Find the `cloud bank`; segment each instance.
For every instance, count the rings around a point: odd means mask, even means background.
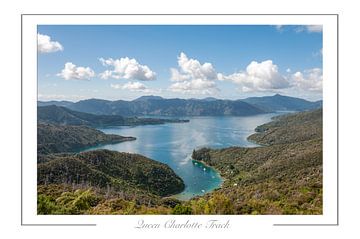
[[[178,58],[178,68],[171,68],[171,83],[169,90],[176,92],[190,94],[214,94],[219,92],[220,90],[217,86],[217,81],[229,81],[236,84],[241,92],[273,92],[292,88],[296,88],[299,90],[318,91],[322,91],[322,70],[319,68],[309,69],[302,72],[291,73],[291,69],[286,70],[287,76],[280,73],[277,65],[271,60],[262,61],[262,62],[253,61],[247,66],[245,70],[228,75],[217,72],[211,63],[205,63],[201,64],[198,60],[188,58],[185,53],[181,52]]]

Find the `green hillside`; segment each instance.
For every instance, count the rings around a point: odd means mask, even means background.
[[[133,137],[125,137],[117,135],[107,134],[95,129],[85,126],[71,126],[48,124],[39,123],[37,130],[38,134],[37,141],[38,154],[60,153],[65,152],[74,152],[78,151],[87,147],[95,146],[101,144],[109,144],[122,142],[132,140],[137,140]]]
[[[104,210],[105,205],[113,201],[136,205],[159,206],[167,202],[160,198],[181,192],[185,186],[182,180],[166,165],[137,154],[122,153],[108,150],[97,150],[78,154],[68,154],[48,155],[42,156],[41,163],[38,163],[38,214],[72,214],[85,213],[84,209],[89,210],[93,206],[98,206]],[[91,198],[86,197],[82,199],[87,206],[84,208],[75,206],[76,202],[75,199],[78,192],[80,197],[83,193],[89,194]],[[60,199],[67,195],[72,204],[63,203]],[[92,213],[96,213],[99,209],[92,208]]]
[[[212,213],[239,214],[322,214],[322,110],[309,111],[276,118],[273,122],[258,127],[258,133],[249,137],[253,140],[270,146],[251,148],[234,147],[216,150],[204,148],[193,152],[193,159],[204,162],[220,171],[225,180],[222,188],[201,198],[192,200],[191,205],[197,205],[203,201],[216,201],[218,205],[207,211]],[[205,208],[197,208],[199,214],[205,213]]]

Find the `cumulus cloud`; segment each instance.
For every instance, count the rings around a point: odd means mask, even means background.
[[[171,68],[171,81],[175,82],[169,88],[171,91],[183,93],[206,94],[213,94],[220,90],[217,87],[215,82],[218,78],[218,75],[215,70],[211,63],[207,63],[201,64],[198,60],[194,59],[189,59],[185,53],[181,52],[178,58],[178,69]]]
[[[302,72],[297,72],[293,74],[291,78],[291,82],[293,86],[298,88],[299,89],[309,91],[322,91],[323,81],[322,69],[318,68],[314,68],[312,69],[306,70]]]
[[[236,73],[226,76],[220,74],[218,75],[220,80],[228,80],[240,85],[241,87],[240,89],[245,92],[254,91],[270,91],[289,87],[289,83],[287,79],[278,72],[278,68],[271,60],[267,60],[259,63],[260,62],[253,61],[247,66],[246,71]]]
[[[139,64],[134,58],[131,59],[127,57],[123,58],[113,60],[112,58],[107,59],[101,58],[99,59],[103,66],[110,67],[114,69],[104,71],[104,72],[99,74],[100,78],[105,79],[111,78],[118,79],[138,80],[145,81],[156,80],[156,73],[151,70],[148,66]]]
[[[228,75],[217,72],[211,63],[201,63],[195,59],[190,59],[182,52],[178,58],[178,68],[170,68],[172,85],[169,88],[170,91],[191,94],[215,94],[221,90],[217,87],[216,81],[229,81],[238,85],[238,89],[243,92],[277,92],[289,89],[293,89],[313,91],[322,91],[322,71],[320,68],[316,68],[293,73],[291,69],[287,67],[285,75],[280,73],[277,65],[271,60],[262,61],[262,62],[253,61],[247,66],[245,70]]]
[[[59,51],[63,51],[63,47],[59,42],[55,41],[51,41],[51,40],[50,36],[45,35],[37,33],[37,46],[38,52],[43,53],[50,53]]]
[[[66,80],[74,79],[77,80],[87,80],[95,76],[95,73],[91,68],[87,67],[78,67],[74,64],[70,62],[66,62],[65,65],[64,69],[59,73],[56,75]]]

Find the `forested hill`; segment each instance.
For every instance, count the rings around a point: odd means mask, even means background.
[[[162,163],[152,160],[140,155],[106,150],[97,150],[76,154],[47,155],[42,156],[41,163],[38,164],[38,184],[79,184],[106,189],[110,187],[115,191],[127,191],[131,187],[138,188],[152,194],[160,196],[165,196],[181,192],[184,188],[184,182],[168,166]]]
[[[58,154],[42,155],[37,167],[38,189],[38,199],[37,210],[38,214],[118,214],[151,213],[155,206],[160,210],[168,209],[164,207],[172,204],[174,201],[163,197],[181,192],[185,186],[183,180],[174,173],[172,169],[168,166],[140,155],[104,150],[96,150],[77,154]]]
[[[276,117],[270,122],[266,124],[258,126],[255,130],[257,132],[249,137],[249,141],[250,140],[263,144],[271,145],[278,144],[296,142],[318,139],[322,139],[322,109],[311,111],[307,111],[294,114],[284,115]]]
[[[135,140],[135,137],[125,137],[117,135],[107,134],[95,129],[85,126],[71,126],[48,124],[38,123],[38,127],[37,130],[38,134],[37,141],[37,145],[38,155],[45,154],[55,153],[70,152],[75,152],[81,149],[88,147],[95,146],[101,144],[109,144],[122,142],[126,141]]]

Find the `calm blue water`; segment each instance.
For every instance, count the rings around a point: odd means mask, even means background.
[[[188,123],[178,123],[159,125],[151,125],[131,127],[126,126],[120,127],[100,128],[101,131],[111,134],[116,134],[124,136],[134,136],[138,140],[125,142],[117,144],[93,147],[86,150],[101,149],[106,149],[140,154],[169,165],[184,181],[186,186],[185,190],[176,197],[185,200],[197,195],[201,195],[221,186],[222,181],[220,176],[215,170],[197,162],[192,161],[191,156],[193,149],[197,149],[202,147],[221,148],[232,146],[242,146],[251,147],[258,146],[246,140],[246,138],[255,131],[254,130],[257,126],[270,121],[272,117],[278,114],[263,114],[259,115],[246,117],[186,117],[191,121]]]

